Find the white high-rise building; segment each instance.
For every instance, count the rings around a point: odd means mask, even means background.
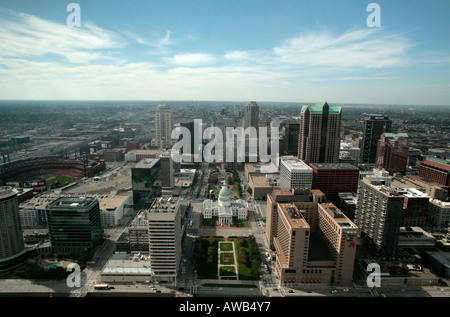
[[[155,114],[155,124],[156,140],[155,145],[161,148],[168,148],[172,146],[173,142],[171,139],[171,135],[173,128],[173,114],[172,109],[167,104],[162,104],[157,107]]]
[[[301,160],[296,157],[292,156],[281,156],[280,159],[280,189],[285,189],[289,190],[296,189],[312,189],[313,169]]]
[[[181,243],[182,235],[182,230],[180,204],[180,199],[176,197],[156,198],[147,215],[148,222],[149,254],[150,266],[153,273],[153,281],[165,281],[170,283],[175,281],[178,271],[178,264],[180,264],[182,247]]]

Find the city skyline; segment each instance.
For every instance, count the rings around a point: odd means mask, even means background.
[[[450,44],[446,36],[449,30],[446,14],[450,5],[444,1],[434,1],[430,3],[398,1],[394,3],[380,2],[381,28],[367,26],[367,19],[371,13],[366,10],[370,2],[350,1],[341,4],[325,0],[313,5],[305,1],[286,1],[274,3],[262,1],[229,2],[225,3],[198,1],[186,3],[154,1],[150,2],[138,1],[126,5],[115,0],[106,3],[77,1],[80,7],[80,27],[69,27],[66,22],[71,13],[67,8],[68,4],[49,0],[45,4],[26,1],[4,1],[0,6],[0,97],[6,100],[249,100],[292,102],[314,102],[325,99],[331,103],[372,104],[447,105],[450,91],[448,77],[450,62],[448,55]]]

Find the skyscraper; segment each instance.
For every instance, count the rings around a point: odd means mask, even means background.
[[[395,189],[390,187],[393,177],[376,175],[368,175],[359,181],[358,190],[357,206],[355,213],[355,223],[361,230],[361,236],[364,243],[375,251],[378,255],[389,259],[394,257],[397,249],[399,233],[399,229],[403,221],[403,214],[404,196]]]
[[[0,187],[0,269],[3,265],[1,263],[2,259],[11,258],[20,253],[24,248],[24,243],[22,233],[22,229],[20,221],[19,209],[17,197],[18,194],[16,190],[10,187]]]
[[[377,149],[379,140],[383,132],[391,132],[392,121],[386,116],[380,115],[372,115],[364,119],[364,128],[363,132],[361,152],[360,151],[361,158],[360,163],[375,163],[376,159]]]
[[[179,198],[174,197],[164,198],[156,198],[153,203],[147,214],[148,224],[149,252],[150,266],[153,273],[153,281],[158,281],[173,282],[176,278],[178,270],[178,266],[181,259],[182,245],[181,246],[182,234],[182,226],[181,219],[180,202]]]
[[[158,105],[155,114],[155,122],[156,142],[156,146],[163,148],[167,148],[171,147],[173,143],[171,139],[171,135],[173,128],[173,113],[170,107],[166,104]]]
[[[245,112],[245,116],[243,122],[243,127],[245,131],[248,127],[252,127],[255,129],[256,135],[254,138],[252,135],[245,135],[245,162],[256,162],[257,160],[258,147],[259,129],[259,107],[255,101],[251,101],[246,105]]]
[[[51,246],[55,253],[67,255],[81,253],[84,251],[94,252],[96,247],[103,242],[103,231],[101,223],[99,204],[98,200],[92,197],[83,197],[61,197],[50,203],[46,209],[46,213]]]
[[[174,186],[174,163],[170,154],[171,153],[165,153],[161,154],[159,159],[162,173],[161,174],[161,187],[164,188],[173,188]]]
[[[337,106],[329,106],[327,102],[320,102],[312,106],[303,106],[301,112],[299,139],[298,157],[302,160],[308,163],[339,163],[340,136],[341,122],[342,112],[342,108]]]
[[[282,155],[292,155],[297,156],[298,154],[298,144],[299,132],[300,124],[297,122],[288,122],[283,129],[283,145],[280,151],[282,151]]]
[[[192,155],[195,154],[194,132],[195,131],[194,128],[195,126],[194,121],[189,121],[191,122],[181,123],[180,122],[180,127],[183,127],[188,129],[190,133],[190,150],[184,149],[184,152],[181,154],[188,154]],[[182,136],[180,134],[179,140],[183,139],[182,138]]]
[[[258,134],[259,122],[259,107],[255,101],[250,101],[246,106],[245,110],[244,125],[244,129],[245,129],[251,126],[255,128]]]

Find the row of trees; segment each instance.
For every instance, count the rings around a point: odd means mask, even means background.
[[[203,169],[201,172],[201,174],[199,182],[197,191],[196,196],[198,198],[201,192],[202,187],[203,187],[204,171]]]
[[[196,248],[194,249],[195,269],[199,272],[200,278],[217,278],[216,273],[217,260],[218,252],[218,242],[214,236],[210,236],[209,238],[199,238],[197,241]]]
[[[237,246],[239,263],[245,267],[245,271],[248,279],[259,279],[260,275],[261,256],[254,236],[250,236],[246,239],[241,237],[237,239]]]

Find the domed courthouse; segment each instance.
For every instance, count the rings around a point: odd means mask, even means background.
[[[219,193],[218,201],[214,202],[208,199],[203,202],[203,215],[204,219],[210,219],[214,216],[218,216],[218,221],[219,225],[224,226],[229,226],[233,224],[233,217],[240,219],[247,219],[248,211],[247,207],[247,203],[243,199],[234,201],[231,200],[231,193],[228,186],[223,186]]]

